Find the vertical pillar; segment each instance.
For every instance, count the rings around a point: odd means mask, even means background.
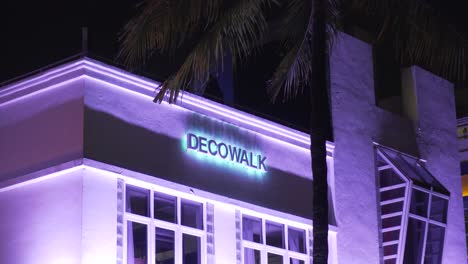
[[[334,157],[336,218],[338,227],[337,238],[337,248],[338,262],[350,264],[375,263],[380,263],[380,256],[377,213],[377,194],[376,190],[373,137],[375,121],[375,105],[372,46],[343,33],[338,33],[330,59],[331,85],[330,90],[335,146]]]
[[[417,103],[418,119],[415,123],[415,127],[417,135],[417,142],[420,154],[422,158],[427,160],[427,167],[440,182],[449,190],[450,194],[447,223],[443,256],[442,263],[466,263],[466,248],[464,224],[464,216],[459,161],[460,163],[457,145],[455,103],[453,85],[449,82],[436,76],[429,72],[418,67],[411,67],[411,72],[417,98]]]

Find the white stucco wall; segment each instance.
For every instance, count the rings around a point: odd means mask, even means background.
[[[117,178],[116,176],[104,171],[86,167],[83,172],[82,201],[82,257],[82,264],[95,263],[116,263],[117,249]]]
[[[0,213],[2,217],[0,224],[0,236],[4,239],[0,247],[0,263],[45,264],[61,264],[116,263],[117,245],[117,177],[107,172],[89,167],[78,166],[48,174],[42,175],[15,185],[8,185],[0,189]]]
[[[309,149],[276,139],[234,124],[225,115],[223,120],[207,114],[187,109],[179,105],[154,104],[151,97],[126,90],[127,85],[118,86],[96,79],[86,79],[84,101],[85,106],[84,143],[84,156],[88,158],[150,175],[210,192],[292,214],[311,218],[312,206],[305,206],[303,200],[312,201],[312,178]],[[262,174],[252,174],[241,168],[232,166],[232,163],[219,159],[214,160],[207,156],[197,156],[182,146],[188,132],[204,135],[215,140],[255,151],[265,157],[268,171]],[[244,118],[258,118],[246,114]],[[180,99],[182,106],[185,99],[182,95]],[[200,101],[208,101],[201,97]]]
[[[5,96],[1,93],[0,104],[0,181],[60,164],[83,156],[83,80],[78,79],[51,86],[45,92],[40,91],[9,101],[3,101]],[[8,89],[3,88],[0,92],[7,93]],[[70,80],[63,77],[63,80]]]
[[[236,240],[235,211],[234,207],[224,206],[221,204],[216,204],[214,213],[215,215],[214,221],[215,227],[215,263],[235,263],[236,257]]]
[[[369,45],[344,34],[339,34],[336,40],[330,63],[331,77],[331,101],[335,147],[334,167],[335,175],[336,217],[338,229],[337,238],[337,248],[338,262],[347,264],[380,263],[379,249],[377,213],[374,156],[374,149],[371,132],[376,121],[376,114],[374,110],[373,78],[372,57],[372,52]]]
[[[119,174],[127,169],[146,175],[144,181],[167,181],[209,193],[208,197],[216,197],[228,201],[240,201],[272,210],[285,212],[295,206],[296,216],[303,217],[311,212],[310,200],[297,194],[311,195],[311,173],[309,151],[302,145],[272,138],[273,131],[257,133],[254,126],[218,113],[210,113],[198,106],[184,104],[183,98],[180,106],[164,104],[155,105],[137,81],[108,67],[116,75],[104,74],[102,67],[95,71],[87,69],[87,76],[55,87],[43,93],[39,91],[32,96],[22,97],[9,102],[0,95],[0,182],[8,178],[88,155],[103,163],[121,166]],[[338,263],[379,263],[380,257],[374,153],[374,142],[426,159],[429,170],[448,188],[451,194],[444,263],[458,263],[466,257],[464,243],[460,185],[453,105],[453,92],[450,84],[417,67],[405,71],[404,81],[412,84],[415,93],[409,93],[417,103],[409,110],[414,120],[392,114],[375,106],[372,55],[372,46],[344,34],[339,34],[332,53],[331,66],[331,96],[335,145],[334,161],[329,157],[331,201],[338,228],[336,237],[330,236],[332,257],[337,256]],[[9,217],[0,223],[0,235],[6,237],[7,245],[0,247],[0,262],[20,259],[19,263],[52,263],[44,261],[52,259],[61,263],[114,263],[116,258],[116,210],[117,177],[104,171],[85,169],[67,175],[0,192],[0,213]],[[271,171],[262,177],[250,176],[241,171],[233,171],[188,156],[181,143],[185,133],[193,129],[212,135],[221,135],[223,140],[254,148],[267,157]],[[235,212],[233,208],[215,206],[215,224],[222,232],[215,233],[217,263],[235,259]],[[37,241],[36,236],[51,240],[52,246]],[[33,258],[39,255],[45,259],[38,262]],[[20,255],[17,248],[28,252]],[[256,118],[246,114],[244,118]],[[130,131],[139,133],[126,135]],[[116,162],[115,157],[123,159]],[[191,111],[196,108],[201,112]]]
[[[266,156],[268,166],[300,177],[311,179],[310,157],[308,148],[300,147],[269,137],[237,125],[230,120],[224,121],[223,117],[219,119],[215,116],[211,116],[186,109],[178,104],[183,105],[184,99],[183,94],[177,104],[171,105],[166,103],[155,104],[150,97],[137,94],[101,81],[88,78],[85,82],[85,105],[93,110],[108,114],[123,121],[177,141],[183,140],[187,132],[200,131],[218,140],[222,140],[256,150]],[[246,114],[245,118],[256,117]],[[106,131],[110,134],[120,131]],[[128,138],[137,142],[138,138]],[[200,97],[200,100],[207,100]],[[181,147],[179,150],[185,151]]]
[[[312,179],[307,135],[300,132],[193,95],[181,96],[178,105],[154,104],[151,99],[158,84],[90,59],[82,59],[57,67],[2,88],[0,92],[0,182],[42,169],[80,158],[90,158],[206,190],[255,203],[259,203],[263,206],[311,218],[311,208],[302,206],[302,199],[311,200]],[[265,156],[268,172],[263,176],[246,173],[244,169],[233,168],[232,163],[199,159],[182,147],[186,133],[196,131],[227,143],[240,146]],[[229,185],[240,185],[245,188],[232,189]],[[301,193],[304,198],[290,193]],[[298,207],[291,211],[292,205]]]
[[[408,113],[401,117],[377,107],[375,103],[372,46],[341,32],[337,37],[330,62],[331,72],[331,93],[333,124],[335,140],[335,164],[336,217],[339,230],[337,237],[338,262],[343,263],[379,263],[379,229],[378,225],[374,142],[378,143],[427,160],[427,168],[451,193],[449,205],[448,224],[444,249],[443,263],[466,263],[466,251],[463,224],[463,212],[456,137],[456,124],[453,91],[451,84],[418,67],[412,67],[403,71],[403,79],[404,89],[411,89],[405,93]]]
[[[45,264],[81,264],[82,232],[82,192],[83,170],[77,170],[59,176],[30,183],[22,186],[0,190],[0,236],[2,240],[0,248],[0,263]]]
[[[427,167],[436,178],[447,188],[450,193],[449,205],[443,257],[443,263],[465,263],[467,258],[466,253],[466,238],[461,234],[465,234],[464,216],[460,175],[460,165],[459,155],[457,148],[458,143],[456,129],[455,98],[452,84],[418,67],[412,67],[413,77],[416,89],[419,119],[415,126],[419,133],[417,138],[419,150],[422,158],[427,160]]]
[[[311,201],[312,179],[307,135],[234,109],[197,97],[193,104],[187,104],[182,96],[180,105],[154,104],[148,90],[148,82],[125,72],[99,63],[80,60],[51,70],[9,86],[0,91],[0,186],[10,186],[8,191],[1,192],[5,214],[11,214],[16,206],[25,207],[23,211],[16,211],[15,217],[30,216],[25,211],[29,204],[36,206],[32,211],[37,217],[18,222],[6,221],[3,226],[4,236],[10,238],[19,232],[21,236],[10,247],[0,248],[10,253],[4,255],[8,261],[16,257],[14,248],[34,252],[25,254],[19,263],[103,263],[112,263],[116,261],[117,250],[116,203],[116,175],[109,176],[108,172],[91,169],[83,164],[83,158],[96,155],[98,161],[146,174],[147,179],[163,179],[171,181],[173,185],[184,184],[184,188],[193,188],[212,193],[217,198],[260,208],[275,215],[286,215],[286,219],[300,219],[305,222],[312,210],[307,201]],[[232,170],[229,166],[210,163],[191,157],[182,146],[182,141],[186,133],[194,130],[211,135],[217,139],[256,151],[267,157],[268,172],[263,176],[249,174],[242,170]],[[229,230],[216,233],[219,263],[235,259],[235,217],[232,207],[215,207],[217,225]],[[38,244],[38,236],[46,236],[40,228],[37,236],[26,238],[20,229],[33,222],[35,227],[49,226],[46,222],[57,223],[62,216],[67,218],[69,213],[74,215],[72,222],[63,222],[70,226],[65,232],[62,225],[51,225],[58,230],[50,234],[59,241],[70,235],[70,243],[58,243],[60,254],[55,258],[57,252],[51,249],[45,250],[46,244]],[[56,165],[65,164],[81,168],[68,175],[49,178],[49,174],[65,168]],[[33,185],[38,190],[33,192],[40,199],[20,198]],[[43,190],[54,184],[58,196],[52,200]],[[35,262],[28,256],[43,250],[44,262]],[[144,134],[126,134],[121,138],[125,126]],[[108,120],[116,127],[92,126]],[[117,151],[123,159],[123,164],[111,159]],[[125,167],[127,160],[137,161],[134,168]],[[109,157],[93,151],[96,145]],[[44,168],[48,173],[38,176],[36,172]],[[329,156],[328,161],[331,167],[333,161]],[[70,203],[71,196],[77,203]],[[163,148],[166,143],[172,148]],[[65,179],[74,179],[73,184]],[[22,194],[15,197],[15,191]],[[215,112],[210,107],[219,108]],[[104,119],[94,119],[97,115]],[[102,139],[113,138],[109,142]]]

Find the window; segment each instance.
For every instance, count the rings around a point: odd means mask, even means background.
[[[464,214],[465,226],[466,237],[467,245],[468,243],[468,196],[464,196],[466,197],[463,197],[464,210]],[[467,248],[467,254],[468,252],[468,246]]]
[[[464,175],[468,175],[468,161],[462,161],[460,165],[461,170],[461,174],[462,176]]]
[[[448,203],[448,197],[444,196],[440,194],[423,189],[417,186],[413,186],[412,191],[410,208],[418,208],[415,210],[410,210],[409,214],[407,232],[405,251],[405,258],[403,263],[420,263],[424,255],[424,263],[441,263],[443,245]],[[423,239],[425,235],[427,238]]]
[[[164,193],[151,190],[130,185],[126,185],[125,192],[126,201],[125,205],[126,235],[126,256],[127,264],[173,264],[177,263],[190,264],[200,264],[204,262],[205,257],[203,248],[205,244],[206,237],[204,225],[204,203],[181,198]]]
[[[447,190],[426,170],[421,162],[415,158],[381,147],[377,147],[377,166],[380,195],[381,241],[383,254],[383,263],[423,264],[441,264],[442,256],[447,215],[449,194]]]
[[[281,264],[285,263],[296,264],[303,264],[308,263],[308,257],[306,253],[307,243],[306,231],[303,229],[272,221],[244,214],[242,217],[242,230],[243,264],[258,264],[262,263],[271,264]]]

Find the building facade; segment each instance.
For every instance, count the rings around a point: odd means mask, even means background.
[[[459,141],[460,163],[461,172],[462,186],[464,206],[465,224],[465,228],[468,224],[468,117],[458,119],[457,133]],[[468,241],[468,232],[467,234],[467,243]]]
[[[5,242],[0,245],[0,263],[125,263],[129,264],[182,263],[257,263],[312,263],[312,179],[308,135],[292,129],[188,93],[184,94],[176,105],[152,103],[157,83],[94,60],[83,58],[48,70],[0,89],[0,208],[3,218],[0,222],[0,234]],[[397,115],[377,107],[374,90],[372,46],[340,33],[331,56],[331,103],[334,142],[327,142],[329,197],[329,263],[465,263],[466,249],[462,194],[458,165],[457,138],[453,131],[456,124],[452,84],[418,67],[403,69],[404,115]]]

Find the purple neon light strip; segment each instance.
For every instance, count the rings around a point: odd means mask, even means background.
[[[81,61],[61,66],[60,67],[46,72],[41,74],[40,76],[32,77],[23,81],[9,85],[4,88],[0,90],[0,97],[6,96],[15,93],[25,90],[31,87],[39,84],[43,82],[49,81],[53,79],[78,70],[83,63]]]
[[[83,59],[81,61],[69,64],[47,72],[40,76],[26,81],[26,84],[32,83],[26,87],[23,86],[24,82],[7,87],[7,89],[0,93],[0,97],[9,95],[21,91],[38,84],[61,76],[72,72],[79,69],[85,69],[140,87],[154,95],[160,84],[147,81],[139,77],[103,66],[88,59]],[[309,138],[296,132],[286,129],[279,125],[270,123],[249,115],[235,110],[231,110],[224,106],[221,106],[216,103],[208,102],[186,92],[183,98],[182,104],[190,105],[196,108],[202,109],[210,113],[224,115],[227,119],[231,119],[250,126],[284,137],[306,145],[310,144]],[[21,90],[14,90],[17,86]],[[327,144],[327,148],[333,148]],[[44,79],[44,77],[52,76],[49,78]],[[131,91],[131,89],[124,89]],[[135,91],[135,93],[140,93]]]
[[[141,96],[150,99],[154,98],[153,97],[149,95],[125,88],[119,85],[113,84],[95,77],[89,76],[84,76],[84,77],[89,79],[103,84],[104,85],[109,86],[113,86],[112,87],[137,96]],[[306,151],[308,152],[309,150],[307,147],[299,145],[294,144],[287,141],[281,140],[279,139],[257,131],[252,130],[253,132],[276,142],[279,144],[286,144],[290,147],[296,147],[301,150]],[[191,110],[175,104],[171,104],[170,106],[185,111],[191,111]],[[333,146],[331,145],[327,145],[327,150],[333,151]]]
[[[0,99],[0,107],[8,105],[16,102],[29,96],[35,95],[49,91],[62,86],[65,85],[69,84],[78,80],[85,78],[87,76],[81,75],[74,77],[55,84],[51,85],[47,87],[47,90],[43,89],[41,89],[37,90],[25,95],[17,97],[7,101],[2,102]],[[20,90],[23,91],[23,90],[24,89]]]
[[[238,121],[270,132],[302,143],[308,145],[310,141],[308,137],[300,135],[298,133],[289,131],[277,125],[273,125],[268,123],[238,112],[230,110],[225,107],[221,107],[213,103],[204,101],[197,98],[190,94],[185,94],[183,99],[186,99],[185,103],[205,110],[216,114],[220,112],[227,117]],[[135,85],[144,85],[147,87],[143,87],[152,92],[159,89],[159,85],[142,80],[130,75],[116,71],[88,61],[84,63],[94,66],[98,68],[102,68],[117,75],[123,75],[125,78],[110,76],[104,72],[94,69],[89,69],[125,82],[129,82],[128,80],[137,80],[137,82],[130,82]]]
[[[237,112],[220,107],[214,104],[205,102],[196,98],[194,98],[188,94],[184,95],[185,100],[183,103],[199,108],[211,113],[224,115],[230,119],[233,119],[242,123],[245,123],[254,127],[266,130],[274,134],[278,134],[284,137],[292,139],[300,142],[304,144],[309,144],[309,141],[307,137],[301,137],[279,127],[268,124],[268,123],[256,120],[246,115],[237,113]],[[136,85],[141,86],[141,84],[136,83],[117,76],[110,76],[122,81]],[[93,69],[95,71],[102,74],[107,75],[109,74],[99,70]],[[145,87],[148,91],[154,92],[154,89],[149,89]]]
[[[278,134],[285,137],[298,141],[305,144],[309,144],[309,140],[308,137],[301,136],[281,128],[277,126],[271,125],[267,123],[248,116],[244,115],[238,113],[218,106],[213,104],[208,104],[205,102],[197,100],[193,98],[187,96],[188,103],[214,113],[218,113],[218,111],[227,116],[231,119],[234,119],[242,123],[248,124],[252,126],[266,130],[274,134]],[[213,112],[213,109],[218,110]]]
[[[149,95],[145,94],[129,89],[123,87],[115,84],[110,83],[106,81],[99,79],[95,77],[88,76],[84,76],[84,77],[97,82],[102,83],[102,84],[107,86],[111,86],[116,89],[122,90],[123,91],[137,96],[141,96],[150,99],[154,98],[153,97]],[[289,146],[293,146],[305,151],[310,151],[306,147],[298,145],[293,144],[289,142],[267,135],[257,131],[252,131],[264,137],[266,137],[281,144],[288,144]],[[175,104],[171,104],[170,106],[181,110],[188,111],[192,111],[185,108],[183,107]]]
[[[118,79],[125,82],[129,83],[129,80],[133,80],[130,83],[146,89],[149,91],[154,93],[155,90],[159,89],[159,84],[155,84],[118,71],[108,68],[85,59],[77,63],[72,63],[46,73],[36,78],[26,81],[29,82],[33,82],[32,84],[22,88],[20,91],[24,90],[32,86],[36,85],[35,80],[41,82],[48,81],[52,79],[72,72],[78,68],[82,67],[89,70],[95,71],[101,74]],[[189,94],[185,94],[183,99],[188,99],[186,103],[193,106],[197,107],[209,112],[216,113],[220,112],[227,117],[252,126],[269,131],[270,132],[302,143],[308,145],[309,141],[308,137],[302,136],[282,128],[276,125],[272,125],[267,123],[240,113],[225,108],[212,103],[205,102]],[[9,92],[10,90],[14,90],[15,87],[20,86],[20,83],[7,88],[7,90],[0,94],[0,96],[10,95],[12,93],[18,92],[18,90]],[[92,66],[92,67],[83,66],[82,64]],[[54,74],[56,75],[60,72],[59,76],[53,76]],[[96,68],[102,69],[104,71],[97,70]],[[44,78],[48,76],[51,76],[50,78]],[[212,110],[216,108],[216,112]],[[66,71],[66,70],[71,68],[71,70]],[[107,72],[109,72],[115,75],[112,75]]]

